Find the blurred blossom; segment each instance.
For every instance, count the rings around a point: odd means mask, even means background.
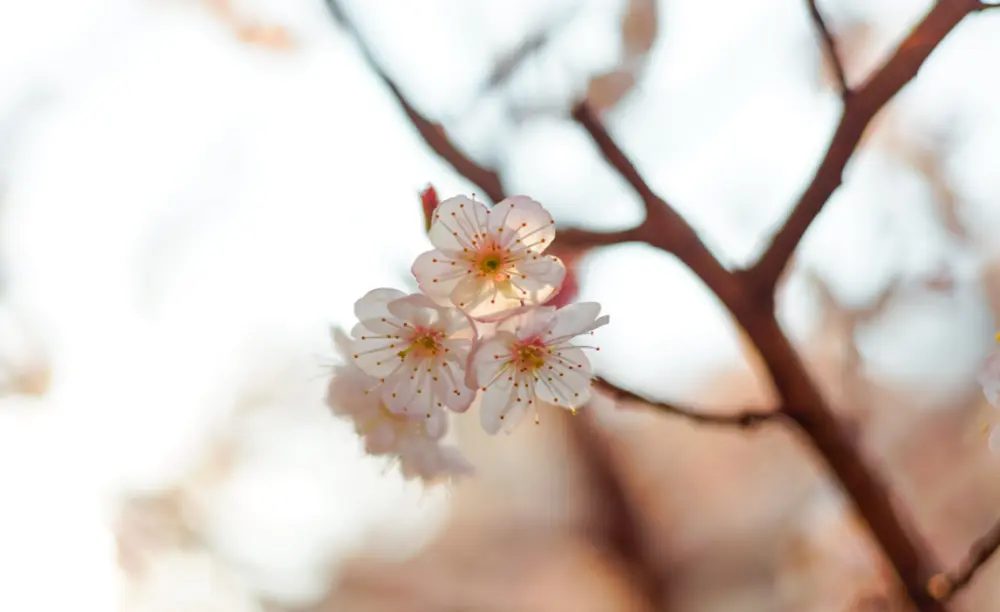
[[[418,478],[430,482],[443,478],[471,473],[471,465],[456,448],[443,445],[441,441],[448,429],[448,415],[439,408],[433,408],[427,413],[390,410],[379,392],[369,392],[378,387],[379,381],[356,366],[351,354],[351,340],[341,329],[333,329],[334,341],[343,363],[334,367],[334,372],[328,387],[327,402],[335,415],[348,419],[354,423],[355,431],[363,438],[367,453],[376,456],[388,456],[398,460],[404,476],[408,478]]]

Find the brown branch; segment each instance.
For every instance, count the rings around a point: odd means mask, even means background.
[[[588,105],[584,103],[576,106],[571,114],[588,133],[607,163],[615,169],[638,194],[646,211],[646,219],[638,226],[630,230],[615,233],[632,241],[640,241],[673,254],[701,277],[702,281],[714,291],[724,304],[744,301],[745,296],[741,284],[732,282],[732,276],[711,253],[686,220],[649,186],[629,159],[620,148]],[[560,235],[561,242],[569,234],[570,240],[593,241],[589,246],[607,244],[605,240],[615,234],[605,234],[575,229],[565,229]]]
[[[893,566],[910,599],[921,611],[942,612],[947,608],[928,594],[926,584],[937,572],[938,564],[908,516],[895,510],[889,488],[875,468],[866,463],[852,436],[835,417],[829,404],[817,389],[773,314],[773,291],[761,292],[756,280],[746,273],[727,271],[708,249],[688,223],[661,198],[655,195],[596,118],[582,105],[573,114],[586,129],[609,164],[618,170],[636,190],[647,206],[647,219],[633,231],[636,238],[675,255],[688,266],[723,303],[756,346],[766,365],[773,384],[781,399],[784,413],[800,428],[835,476]]]
[[[392,94],[422,138],[435,153],[446,162],[459,174],[481,189],[485,195],[496,203],[505,198],[505,194],[499,175],[493,170],[479,164],[467,156],[450,140],[442,126],[428,119],[414,107],[377,61],[368,45],[337,0],[326,0],[326,4],[334,17],[354,40],[365,62]]]
[[[1000,520],[986,534],[974,542],[965,560],[953,571],[936,575],[928,584],[928,591],[937,599],[945,601],[970,583],[977,573],[1000,548]]]
[[[570,114],[586,130],[606,159],[639,195],[648,215],[652,209],[666,207],[666,202],[655,193],[645,181],[633,164],[618,148],[614,140],[593,111],[589,104],[583,103],[575,106]]]
[[[600,514],[603,545],[625,563],[639,591],[643,593],[653,609],[660,605],[664,596],[665,586],[654,565],[649,559],[640,530],[642,523],[639,506],[631,501],[620,473],[620,462],[615,455],[613,444],[589,410],[569,419],[568,433],[578,450],[578,454],[594,491],[592,497],[595,505],[603,510]]]
[[[683,407],[676,404],[655,401],[615,385],[600,377],[595,377],[593,382],[595,387],[613,399],[619,401],[623,400],[641,403],[645,406],[674,416],[678,416],[696,423],[709,425],[728,426],[740,428],[754,428],[767,421],[782,417],[782,412],[774,410],[749,409],[734,413],[722,414],[707,413],[693,408]]]
[[[906,515],[896,511],[888,488],[874,468],[868,465],[810,378],[775,317],[773,289],[799,241],[835,189],[841,184],[843,171],[873,116],[913,77],[936,45],[969,13],[987,7],[975,0],[940,0],[882,67],[849,98],[828,150],[811,183],[761,259],[748,271],[729,272],[712,254],[691,226],[650,188],[588,107],[582,104],[573,111],[574,118],[588,131],[601,153],[639,195],[647,212],[645,222],[630,230],[602,233],[568,229],[561,234],[569,241],[597,246],[626,241],[641,241],[671,253],[693,270],[734,316],[757,347],[782,402],[782,413],[796,423],[834,474],[895,569],[911,600],[919,609],[940,612],[946,607],[928,594],[927,586],[937,573],[935,561]],[[378,66],[355,30],[348,25],[362,52],[432,149],[494,200],[502,199],[503,191],[497,174],[471,161],[449,141],[442,130],[419,114]],[[629,506],[622,491],[614,493],[621,506],[616,512],[633,528]],[[632,550],[635,537],[620,545],[622,556],[641,560],[640,551]],[[336,0],[327,0],[328,5],[335,6]]]
[[[839,55],[835,41],[818,7],[816,0],[808,0],[807,3],[811,19],[821,38],[827,56],[832,66],[833,71],[838,83],[840,96],[845,102],[852,93],[847,81],[842,61]]]
[[[750,271],[750,276],[760,291],[773,291],[788,262],[808,228],[821,211],[832,194],[842,183],[844,170],[868,125],[881,108],[913,78],[933,50],[962,19],[970,13],[984,9],[979,0],[939,0],[923,19],[902,42],[883,65],[846,99],[844,109],[827,151],[810,184],[800,198],[792,212],[773,238],[769,247]]]

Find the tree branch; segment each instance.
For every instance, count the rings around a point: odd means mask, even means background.
[[[817,4],[817,0],[807,0],[807,4],[812,21],[822,40],[826,55],[830,62],[839,86],[839,92],[841,97],[845,102],[852,93],[847,81],[843,64],[838,52],[834,38],[829,30]]]
[[[442,126],[429,120],[413,106],[395,83],[382,68],[364,39],[337,0],[326,0],[326,4],[334,17],[354,40],[365,62],[388,89],[423,139],[437,155],[450,165],[456,172],[483,190],[484,194],[494,202],[504,199],[505,195],[499,175],[493,170],[477,163],[461,151],[450,139]]]
[[[940,0],[886,62],[849,97],[826,154],[807,189],[763,256],[750,270],[729,272],[715,257],[692,228],[666,201],[657,196],[586,105],[575,107],[573,117],[587,130],[600,152],[638,194],[646,210],[646,218],[638,227],[618,232],[590,232],[583,230],[564,230],[560,236],[567,242],[596,247],[626,241],[641,241],[673,254],[695,272],[731,313],[757,347],[783,405],[782,415],[789,417],[808,438],[837,479],[892,564],[913,603],[921,610],[940,612],[947,608],[927,592],[932,579],[938,574],[936,562],[905,514],[897,512],[886,484],[872,466],[868,465],[817,389],[775,317],[773,289],[797,245],[834,190],[841,184],[843,171],[873,116],[913,77],[934,48],[967,14],[988,7],[977,0]],[[346,24],[367,60],[433,150],[496,202],[504,197],[498,174],[469,160],[434,123],[422,116],[383,72],[353,28]],[[326,0],[332,8],[337,0]],[[626,557],[635,551],[623,551]]]
[[[594,490],[591,498],[603,512],[599,512],[603,544],[626,564],[637,588],[641,591],[654,609],[661,604],[665,590],[665,583],[657,574],[655,566],[650,562],[641,532],[641,510],[631,500],[620,473],[620,462],[615,455],[613,444],[592,414],[585,412],[569,419],[568,434],[579,450],[578,454]]]
[[[913,78],[933,50],[962,19],[970,13],[981,10],[983,5],[977,0],[939,0],[936,4],[895,50],[891,57],[848,98],[828,149],[810,184],[800,198],[792,212],[773,238],[769,247],[748,273],[760,291],[773,291],[788,262],[808,228],[822,210],[832,194],[842,183],[844,170],[868,125],[881,108]]]
[[[655,401],[642,396],[613,384],[603,378],[595,377],[593,386],[615,400],[635,401],[656,410],[701,424],[724,426],[733,426],[739,428],[754,428],[769,420],[781,418],[782,412],[774,410],[750,409],[728,414],[715,414],[703,412],[692,408],[679,406],[675,404]]]
[[[586,130],[608,162],[628,183],[640,197],[648,216],[653,209],[667,207],[667,203],[650,188],[633,164],[618,147],[599,119],[588,104],[582,103],[575,106],[571,112],[572,117]]]
[[[621,171],[646,204],[648,213],[645,221],[633,231],[638,239],[673,254],[686,264],[724,304],[755,345],[766,365],[773,384],[782,401],[783,411],[808,438],[822,459],[834,474],[892,565],[912,602],[922,610],[944,612],[944,604],[932,598],[926,590],[929,579],[937,573],[938,564],[909,518],[895,509],[889,488],[877,470],[868,464],[809,376],[801,360],[780,328],[773,309],[773,291],[763,292],[748,272],[730,272],[715,258],[690,225],[661,198],[655,195],[596,118],[581,105],[573,113],[588,131],[600,151],[611,166]]]
[[[974,542],[965,560],[953,571],[936,575],[928,584],[928,590],[935,598],[944,601],[950,599],[954,594],[971,583],[976,574],[1000,548],[1000,520],[985,535]]]

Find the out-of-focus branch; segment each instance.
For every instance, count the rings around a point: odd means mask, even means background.
[[[782,412],[775,410],[750,409],[724,414],[707,413],[694,408],[686,407],[671,403],[654,401],[609,382],[605,379],[599,377],[594,379],[594,387],[617,401],[631,401],[640,403],[649,408],[701,424],[745,428],[753,428],[767,421],[782,417]]]
[[[927,594],[926,583],[937,571],[937,563],[907,517],[896,511],[887,485],[877,471],[864,460],[851,435],[835,417],[827,401],[819,392],[775,318],[771,292],[760,293],[745,272],[730,272],[714,257],[689,224],[661,198],[654,194],[597,119],[582,106],[573,113],[591,136],[610,165],[621,172],[647,205],[647,219],[633,231],[638,239],[675,255],[689,267],[724,304],[747,333],[760,353],[782,402],[782,412],[799,426],[836,476],[892,564],[912,601],[923,610],[941,612],[946,608]]]
[[[644,222],[626,235],[674,254],[692,269],[728,308],[759,350],[783,403],[783,411],[801,428],[836,476],[892,564],[912,601],[922,610],[941,611],[945,606],[928,595],[926,587],[938,564],[907,516],[895,510],[887,484],[867,462],[814,384],[774,316],[773,291],[782,270],[806,230],[842,179],[842,172],[870,120],[883,105],[911,79],[936,45],[969,13],[978,9],[979,3],[968,0],[945,0],[936,5],[888,61],[849,101],[827,154],[810,186],[760,262],[749,271],[728,272],[710,252],[688,223],[648,186],[599,121],[584,104],[575,109],[572,116],[586,129],[606,160],[636,190],[648,213]],[[603,235],[591,234],[597,242]]]
[[[970,13],[983,9],[984,5],[977,0],[939,0],[936,4],[902,42],[884,64],[847,98],[844,109],[827,151],[812,180],[784,224],[774,236],[769,247],[749,272],[757,288],[762,292],[773,291],[795,249],[813,221],[819,214],[832,194],[842,183],[844,170],[868,125],[881,108],[913,78],[930,54],[955,26]]]
[[[837,49],[836,43],[818,7],[817,0],[808,0],[807,3],[811,19],[821,38],[824,47],[825,53],[829,60],[838,83],[841,97],[845,102],[852,93],[847,81],[843,64]]]
[[[626,563],[638,589],[650,603],[651,610],[661,606],[665,587],[648,558],[639,529],[642,522],[639,514],[639,506],[631,501],[621,476],[620,462],[615,456],[612,442],[589,411],[585,411],[569,420],[568,433],[579,451],[579,455],[594,491],[592,498],[601,509],[600,516],[601,525],[599,530],[603,536],[604,545]]]
[[[502,200],[505,196],[500,178],[495,171],[476,162],[463,153],[450,139],[442,126],[430,120],[417,110],[376,60],[370,48],[337,0],[325,0],[332,15],[354,39],[363,58],[379,79],[389,90],[420,135],[436,154],[450,165],[459,174],[480,188],[486,196],[495,202]]]
[[[969,584],[978,572],[1000,548],[1000,520],[985,535],[974,542],[965,560],[953,571],[936,575],[928,584],[928,590],[934,597],[940,600],[947,600],[960,590]]]

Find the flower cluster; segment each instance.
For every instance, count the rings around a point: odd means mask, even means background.
[[[337,415],[352,419],[370,454],[398,457],[405,476],[429,480],[465,473],[472,468],[456,449],[440,444],[448,428],[448,413],[464,413],[477,402],[481,425],[490,434],[511,430],[530,414],[538,421],[538,408],[544,404],[574,411],[589,400],[592,370],[584,349],[597,348],[573,342],[608,322],[597,303],[574,303],[559,308],[543,305],[559,292],[567,272],[560,258],[544,254],[555,238],[554,221],[540,203],[523,196],[509,197],[491,208],[469,197],[457,196],[443,201],[433,209],[428,235],[435,248],[419,256],[411,267],[421,292],[409,295],[395,289],[381,288],[370,291],[354,304],[358,321],[349,337],[336,329],[334,343],[344,363],[335,369],[327,400]]]

